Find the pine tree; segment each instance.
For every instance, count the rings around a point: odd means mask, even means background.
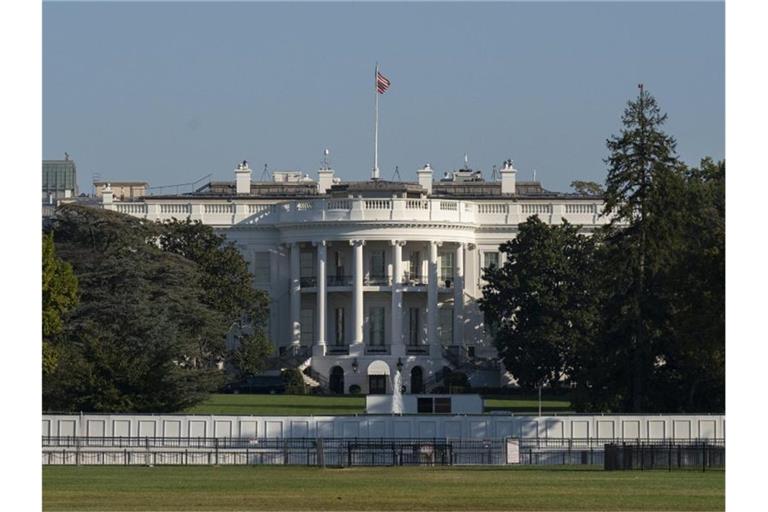
[[[661,111],[655,99],[640,85],[640,92],[636,100],[629,102],[622,117],[622,128],[619,136],[613,136],[606,142],[611,155],[605,160],[608,165],[605,198],[605,213],[612,216],[611,225],[614,229],[609,240],[624,247],[623,255],[629,262],[629,286],[620,315],[614,318],[624,330],[617,338],[626,337],[629,342],[628,354],[631,361],[631,409],[638,413],[642,410],[645,386],[654,366],[653,348],[654,338],[650,320],[654,313],[650,304],[648,291],[649,271],[655,262],[650,261],[649,238],[650,228],[657,220],[656,216],[665,214],[652,208],[652,202],[664,194],[663,185],[681,166],[676,155],[676,141],[660,129],[668,117]]]

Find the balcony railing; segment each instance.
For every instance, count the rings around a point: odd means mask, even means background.
[[[390,285],[391,281],[391,276],[387,275],[371,275],[366,277],[365,281],[364,281],[366,285],[377,286],[385,286]]]
[[[390,354],[390,345],[365,345],[365,354],[378,355],[386,355]]]
[[[343,275],[335,275],[331,276],[327,276],[327,286],[351,286],[353,281],[353,276]]]
[[[426,276],[423,276],[415,273],[405,272],[403,282],[407,286],[423,286],[427,284]]]
[[[349,345],[345,344],[343,345],[328,345],[326,348],[326,354],[331,355],[349,355]]]
[[[104,208],[152,220],[161,220],[186,217],[212,224],[273,224],[316,221],[326,222],[343,221],[421,221],[455,223],[503,225],[515,226],[532,215],[538,215],[543,222],[557,224],[561,223],[563,218],[573,224],[607,224],[611,219],[602,216],[602,201],[582,198],[568,200],[554,199],[519,199],[515,203],[507,200],[487,201],[467,201],[443,199],[418,199],[402,198],[382,199],[360,198],[297,200],[271,204],[255,203],[245,199],[236,199],[231,203],[223,204],[201,199],[179,198],[173,201],[150,198],[145,202],[103,204]]]
[[[301,288],[315,287],[317,284],[317,278],[313,276],[309,277],[301,277],[300,280],[300,284]]]

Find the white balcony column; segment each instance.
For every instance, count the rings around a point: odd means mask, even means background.
[[[442,350],[437,331],[438,311],[438,284],[437,280],[438,274],[438,248],[442,243],[431,241],[430,243],[428,267],[427,306],[427,340],[429,347],[430,355],[434,357],[442,354]]]
[[[396,240],[392,240],[392,263],[393,269],[392,278],[391,326],[391,355],[396,356],[405,355],[402,327],[402,316],[403,312],[402,301],[402,249],[404,242]]]
[[[320,356],[324,355],[325,351],[327,334],[326,327],[327,323],[326,308],[327,303],[326,282],[327,246],[326,241],[316,242],[317,250],[317,282],[316,289],[317,303],[316,307],[317,327],[316,340],[313,349],[313,355]]]
[[[349,243],[353,244],[353,264],[354,268],[353,277],[353,337],[352,344],[362,346],[363,340],[364,307],[363,280],[363,247],[365,242],[361,240],[356,240]]]
[[[463,345],[464,337],[463,321],[464,317],[464,304],[463,300],[464,296],[464,255],[465,243],[459,243],[455,250],[454,289],[453,331],[453,341],[454,345]]]
[[[300,265],[300,248],[299,243],[295,242],[291,244],[290,255],[290,303],[291,345],[297,348],[300,344],[301,330],[300,320],[301,302]]]

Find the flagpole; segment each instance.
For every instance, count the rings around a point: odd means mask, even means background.
[[[372,174],[372,179],[379,179],[378,158],[378,135],[379,113],[379,104],[378,83],[379,65],[376,63],[374,79],[375,110],[374,148],[374,164]]]

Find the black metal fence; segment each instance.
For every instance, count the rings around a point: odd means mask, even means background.
[[[461,465],[489,465],[505,463],[504,444],[502,440],[389,439],[341,438],[179,438],[153,437],[67,437],[43,437],[43,464],[123,464],[127,465],[200,464],[279,464],[346,467],[350,466]]]
[[[691,440],[644,440],[628,441],[616,439],[561,439],[517,438],[488,440],[462,439],[352,438],[302,438],[108,437],[44,436],[42,440],[43,450],[43,464],[112,464],[139,465],[188,464],[280,464],[324,466],[485,465],[521,464],[526,465],[589,465],[602,466],[606,469],[624,469],[725,468],[725,443],[723,439]]]
[[[705,471],[715,469],[725,469],[725,442],[721,439],[713,440],[700,440],[686,442],[672,441],[664,443],[618,443],[606,444],[604,450],[604,470],[619,470],[682,469],[691,469]]]
[[[695,458],[704,452],[708,458],[707,467],[724,467],[725,439],[624,440],[611,438],[552,439],[540,438],[522,438],[518,440],[519,464],[532,465],[599,465],[609,469],[614,469],[614,461],[608,461],[609,453],[609,446],[623,446],[639,455],[626,455],[627,463],[640,464],[637,469],[668,468],[670,463],[669,455],[670,446],[674,447],[671,454],[676,458],[679,451],[680,459],[672,458],[672,467],[685,467],[695,465],[702,459]],[[615,464],[624,464],[624,462],[616,462]]]

